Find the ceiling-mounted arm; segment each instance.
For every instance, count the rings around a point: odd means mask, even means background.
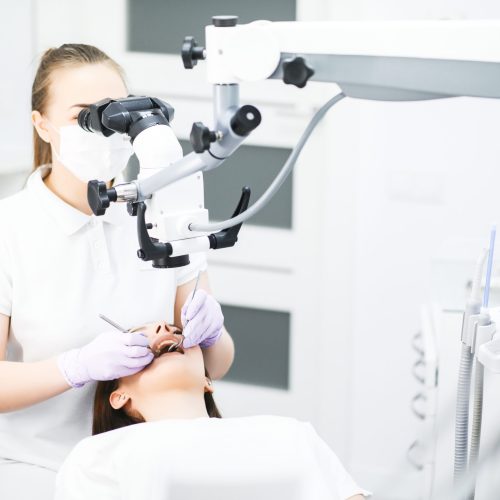
[[[89,201],[95,214],[101,213],[113,202],[139,203],[141,225],[138,238],[146,243],[142,249],[160,267],[169,267],[168,259],[208,249],[207,233],[236,227],[259,211],[275,193],[293,167],[297,157],[312,131],[330,107],[346,96],[375,100],[419,100],[458,96],[500,98],[500,21],[460,21],[328,22],[319,23],[258,21],[245,25],[237,25],[237,16],[216,16],[206,30],[207,48],[199,47],[192,37],[186,39],[182,49],[183,62],[187,68],[193,68],[198,60],[207,59],[208,81],[214,85],[214,122],[211,128],[200,122],[194,123],[191,138],[195,152],[180,158],[180,146],[171,150],[163,147],[175,139],[169,125],[173,109],[157,99],[136,97],[96,103],[93,109],[80,111],[79,124],[87,130],[105,134],[106,129],[122,133],[128,130],[141,166],[157,172],[131,182],[109,188],[97,179],[89,184]],[[245,209],[234,218],[214,224],[208,224],[206,210],[190,209],[175,215],[176,225],[166,216],[151,228],[158,234],[160,230],[171,247],[155,245],[156,241],[147,237],[144,201],[151,198],[160,215],[168,198],[158,196],[162,188],[199,171],[204,172],[217,167],[237,149],[249,133],[259,125],[261,118],[258,109],[251,105],[239,106],[239,83],[275,78],[302,88],[311,80],[337,83],[343,90],[323,105],[312,118],[284,166],[266,192],[249,209],[245,193],[240,204]],[[228,231],[210,240],[210,248],[219,248],[221,243],[235,241],[236,231]],[[99,119],[96,126],[92,126],[93,119]],[[161,153],[152,154],[158,147]],[[184,265],[176,260],[173,265]]]
[[[269,78],[281,79],[286,83],[296,84],[293,80],[294,76],[300,81],[301,71],[290,67],[301,58],[314,73],[309,77],[313,81],[336,82],[347,96],[373,100],[390,101],[416,101],[461,96],[500,98],[500,63],[395,57],[382,57],[351,55],[320,55],[283,53],[278,68]]]
[[[419,100],[458,96],[500,98],[500,21],[348,21],[326,22],[278,22],[260,21],[238,26],[236,17],[232,24],[206,26],[206,49],[208,80],[215,84],[227,84],[278,78],[302,88],[309,80],[337,83],[346,96],[375,100]]]

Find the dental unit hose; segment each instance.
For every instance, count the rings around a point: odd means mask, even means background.
[[[488,309],[496,232],[496,226],[491,229],[486,276],[482,304],[478,311],[480,292],[480,280],[485,259],[484,250],[478,262],[471,297],[467,304],[462,329],[462,352],[459,373],[455,435],[455,448],[454,481],[456,487],[463,478],[467,472],[471,486],[468,500],[474,499],[475,491],[477,461],[479,454],[482,417],[484,377],[484,367],[477,357],[480,346],[492,338],[495,328],[495,324],[491,322]],[[470,398],[470,388],[472,364],[474,367],[474,394],[472,418],[470,451],[468,453],[468,433]]]
[[[459,482],[467,470],[468,452],[468,444],[469,406],[472,360],[471,348],[462,342],[458,379],[456,411],[455,436],[454,473],[454,481],[456,485]]]
[[[476,464],[479,453],[481,429],[482,417],[483,391],[484,379],[484,366],[477,359],[475,364],[474,387],[473,414],[471,433],[471,442],[469,462],[469,468],[472,469]]]
[[[473,346],[474,352],[474,388],[473,415],[471,431],[471,443],[468,469],[474,474],[472,491],[469,497],[470,500],[474,499],[475,494],[476,466],[479,453],[482,421],[484,379],[484,367],[477,357],[477,352],[479,345],[485,341],[481,332],[485,330],[488,331],[487,327],[491,325],[491,322],[488,310],[492,269],[496,235],[496,227],[493,225],[490,236],[490,243],[485,285],[483,297],[483,303],[475,337]]]
[[[193,223],[188,226],[191,231],[210,232],[220,231],[244,222],[256,214],[270,201],[286,179],[292,170],[300,153],[316,126],[322,119],[329,109],[346,96],[341,92],[335,96],[324,104],[315,114],[311,120],[282,168],[271,184],[259,199],[251,206],[239,215],[230,219],[218,223],[200,224]]]
[[[468,456],[468,439],[469,417],[470,392],[472,365],[473,358],[470,345],[469,336],[470,326],[472,317],[476,316],[480,313],[481,307],[481,282],[485,260],[488,254],[488,250],[484,248],[477,262],[470,297],[467,301],[463,317],[461,339],[462,343],[458,377],[455,432],[454,478],[455,485],[459,482],[467,470]]]

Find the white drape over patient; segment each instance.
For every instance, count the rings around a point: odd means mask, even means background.
[[[202,500],[251,500],[283,499],[292,500],[323,500],[345,499],[357,494],[369,494],[357,486],[337,457],[321,439],[310,424],[284,417],[259,416],[253,417],[219,419],[206,417],[191,419],[171,419],[137,424],[84,439],[73,449],[57,475],[56,500],[80,500],[92,498],[104,498],[108,500],[175,500],[179,499]]]

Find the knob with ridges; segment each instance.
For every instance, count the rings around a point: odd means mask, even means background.
[[[217,141],[217,134],[211,130],[201,122],[195,122],[192,127],[190,135],[190,141],[194,151],[198,153],[202,153],[204,151],[209,149],[211,143]]]
[[[89,205],[95,215],[99,216],[104,214],[106,210],[110,206],[110,202],[115,202],[117,199],[117,194],[114,188],[107,189],[107,185],[104,181],[94,180],[88,181],[87,193],[87,197]]]
[[[186,69],[193,69],[196,64],[198,60],[203,60],[206,56],[205,48],[198,45],[194,37],[192,36],[185,36],[182,46],[181,53],[183,64]]]
[[[306,84],[309,78],[314,74],[314,70],[307,65],[305,59],[299,56],[290,59],[284,60],[282,64],[283,70],[283,82],[287,84],[292,84],[302,89]]]

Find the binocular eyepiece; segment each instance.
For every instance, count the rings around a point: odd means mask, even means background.
[[[132,142],[139,133],[151,126],[163,124],[168,126],[174,115],[174,108],[167,103],[157,98],[131,96],[121,99],[114,99],[106,98],[81,110],[78,115],[78,125],[86,131],[103,135],[107,138],[115,132],[128,134]]]
[[[88,132],[93,132],[95,131],[91,128],[90,119],[90,109],[88,108],[83,108],[79,113],[77,118],[78,124],[81,128]]]

